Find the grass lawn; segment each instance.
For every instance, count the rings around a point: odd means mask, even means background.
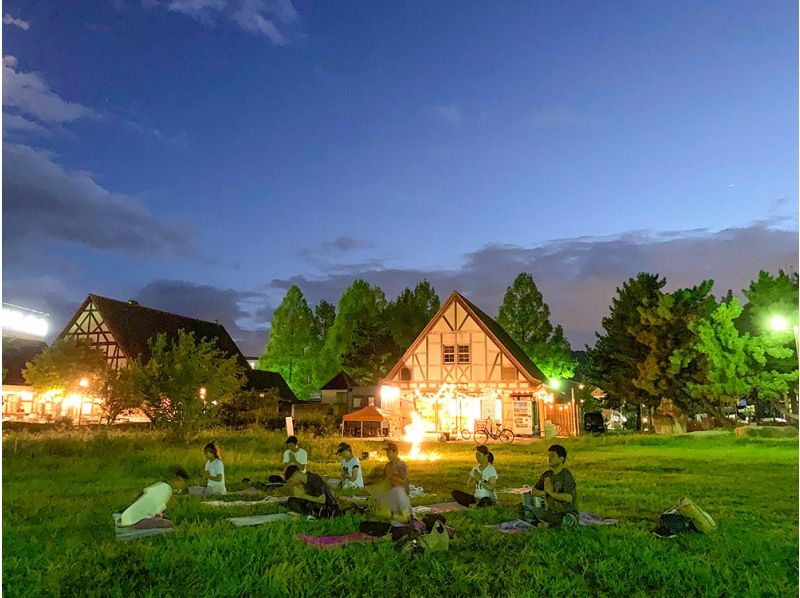
[[[621,520],[619,525],[505,535],[483,526],[515,518],[520,497],[501,493],[498,508],[448,514],[448,523],[458,530],[448,553],[418,555],[401,553],[387,540],[324,551],[308,547],[293,539],[295,533],[331,534],[355,532],[360,517],[350,516],[333,520],[289,522],[235,529],[224,517],[278,512],[276,505],[216,509],[201,505],[200,497],[182,497],[168,515],[177,526],[171,534],[127,542],[115,542],[111,513],[125,508],[143,487],[161,479],[166,466],[180,464],[199,477],[203,466],[202,445],[215,437],[221,444],[229,489],[243,477],[264,479],[268,473],[279,473],[280,433],[254,432],[203,434],[189,442],[169,440],[156,433],[7,434],[3,441],[3,590],[8,596],[97,595],[130,596],[346,596],[648,596],[798,596],[798,448],[796,439],[625,436],[564,440],[569,453],[568,466],[577,478],[580,509]],[[461,488],[475,459],[471,442],[428,445],[444,457],[436,463],[410,464],[411,480],[429,493],[414,504],[447,501],[451,488]],[[660,513],[686,494],[718,520],[719,531],[712,536],[690,535],[667,541],[650,535]],[[534,482],[545,466],[546,441],[524,445],[494,446],[500,488]],[[333,452],[339,438],[319,438],[306,441],[313,472],[335,476],[339,468]],[[378,444],[354,442],[355,450],[377,450]],[[365,471],[378,464],[367,460]]]

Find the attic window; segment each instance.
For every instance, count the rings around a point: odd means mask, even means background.
[[[443,364],[455,364],[455,346],[451,345],[443,345]]]
[[[403,381],[408,381],[412,380],[412,370],[407,367],[403,367],[400,371],[400,380]]]
[[[470,363],[470,345],[458,345],[458,364],[466,364]]]
[[[503,366],[501,369],[501,380],[517,380],[517,372],[516,368],[512,366],[510,367]]]

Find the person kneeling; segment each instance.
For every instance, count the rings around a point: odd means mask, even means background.
[[[575,479],[573,475],[565,466],[567,451],[562,445],[551,445],[548,449],[548,462],[550,469],[544,472],[531,490],[533,496],[544,497],[545,503],[544,508],[537,506],[524,506],[525,519],[543,528],[564,526],[569,527],[577,525],[579,514],[577,506],[577,493]]]
[[[305,515],[312,515],[316,517],[329,517],[341,514],[339,506],[330,488],[319,475],[309,472],[304,472],[296,465],[289,465],[285,472],[284,478],[293,495],[288,500],[286,505],[289,510]]]
[[[474,505],[485,507],[496,505],[497,497],[495,489],[497,480],[497,472],[493,465],[494,456],[484,444],[476,448],[475,456],[478,464],[471,470],[469,475],[468,486],[474,487],[474,493],[470,494],[459,490],[453,490],[451,494],[454,500],[460,504],[467,507]]]
[[[175,502],[174,491],[184,489],[189,477],[185,470],[174,466],[168,472],[168,477],[167,481],[158,482],[145,488],[137,499],[124,511],[116,522],[117,527],[131,529],[170,528],[174,526],[168,519],[163,518],[163,512]]]

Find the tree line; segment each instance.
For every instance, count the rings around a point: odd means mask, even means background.
[[[725,412],[743,398],[751,404],[767,403],[787,411],[784,401],[798,394],[798,358],[791,326],[798,323],[798,276],[780,270],[776,276],[764,271],[741,292],[747,300],[743,306],[730,290],[719,300],[712,295],[713,280],[706,280],[693,287],[664,292],[666,279],[655,274],[642,273],[628,280],[617,290],[593,347],[588,347],[585,362],[580,369],[583,378],[608,393],[603,405],[610,407],[629,405],[657,407],[665,397],[689,413],[705,412],[726,423]],[[773,330],[776,316],[790,324],[785,330]]]
[[[358,384],[371,385],[386,375],[440,308],[441,300],[429,280],[423,280],[413,288],[406,288],[391,302],[380,287],[358,278],[342,293],[336,306],[324,299],[312,310],[299,287],[291,286],[276,311],[271,325],[270,337],[257,366],[261,369],[280,372],[295,393],[304,398],[320,388],[339,372],[344,371]],[[507,290],[497,320],[549,377],[572,377],[575,369],[571,348],[560,325],[553,326],[550,320],[550,311],[530,274],[521,273]]]

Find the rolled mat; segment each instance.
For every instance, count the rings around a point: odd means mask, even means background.
[[[346,544],[355,543],[371,542],[377,540],[378,538],[359,532],[344,535],[324,536],[296,535],[294,538],[308,545],[318,548],[330,548],[342,546]]]

